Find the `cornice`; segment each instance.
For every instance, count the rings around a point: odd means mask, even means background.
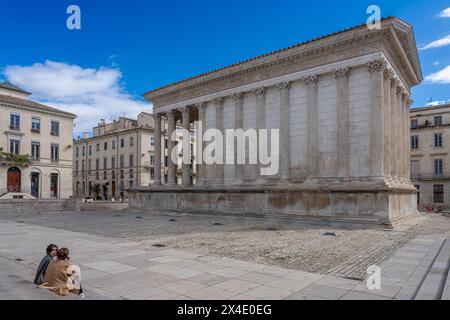
[[[12,104],[1,102],[0,101],[0,106],[2,106],[16,109],[26,111],[33,113],[36,113],[49,115],[54,116],[71,119],[73,120],[77,117],[76,115],[72,115],[63,111],[59,112],[53,111],[44,110],[30,107]]]

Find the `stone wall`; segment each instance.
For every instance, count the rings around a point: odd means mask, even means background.
[[[70,199],[52,200],[30,200],[19,199],[15,200],[0,200],[0,218],[2,213],[31,213],[50,212],[71,211],[75,211],[75,204],[74,200]]]

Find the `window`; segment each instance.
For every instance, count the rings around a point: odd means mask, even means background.
[[[111,160],[111,168],[114,169],[115,169],[116,166],[115,161],[115,157],[112,157]]]
[[[51,144],[51,161],[54,162],[58,162],[59,160],[59,145],[57,144]]]
[[[107,163],[108,159],[106,158],[104,158],[103,169],[106,170],[107,168]]]
[[[150,158],[150,164],[153,165],[154,165],[154,161],[155,163],[154,159],[155,160],[153,155],[151,155]]]
[[[150,140],[151,146],[154,146],[155,144],[155,140],[153,136],[151,136]]]
[[[130,180],[129,183],[130,188],[133,188],[133,180]]]
[[[433,203],[443,203],[444,201],[444,186],[441,184],[437,185],[433,185]]]
[[[91,156],[92,154],[92,145],[89,145],[88,148],[88,155]]]
[[[413,119],[412,121],[411,119],[411,129],[415,129],[418,128],[418,121],[417,119]]]
[[[411,149],[418,149],[419,140],[419,136],[417,135],[413,136],[411,136]]]
[[[77,147],[76,150],[76,157],[79,157],[79,147]]]
[[[107,150],[108,148],[108,143],[106,142],[104,142],[104,150]]]
[[[114,181],[115,177],[115,169],[114,171],[113,169],[111,173],[112,173],[111,176],[111,177]]]
[[[82,160],[81,172],[84,177],[85,174],[85,160]]]
[[[88,159],[88,175],[92,174],[91,173],[92,167],[92,163],[91,159]]]
[[[40,158],[40,143],[38,142],[31,142],[31,149],[32,159],[35,160],[39,160]]]
[[[100,172],[96,171],[96,180],[99,180],[99,173]]]
[[[434,119],[434,124],[435,126],[439,126],[442,125],[442,116],[435,116]]]
[[[85,147],[84,145],[82,148],[82,156],[84,157],[86,152]]]
[[[131,154],[129,156],[129,167],[134,167],[134,156],[135,155]]]
[[[121,139],[120,143],[120,147],[123,148],[124,146],[124,139]]]
[[[40,131],[40,119],[38,118],[32,118],[31,131],[35,133],[39,133]]]
[[[113,150],[116,149],[116,141],[112,141],[112,148]]]
[[[99,159],[96,159],[96,161],[95,170],[98,171],[99,169]]]
[[[103,171],[103,179],[106,180],[107,180],[107,171]]]
[[[411,177],[412,179],[416,179],[420,178],[420,165],[419,160],[411,160],[410,163],[410,167]]]
[[[434,162],[434,174],[437,175],[442,175],[443,173],[443,160],[441,159],[435,159]]]
[[[15,130],[19,131],[20,129],[20,115],[16,114],[11,114],[10,117],[10,128],[11,130]]]
[[[51,123],[51,135],[55,136],[59,136],[59,122],[57,121],[52,120]]]
[[[442,147],[442,133],[438,133],[434,134],[434,146],[437,147]]]
[[[96,151],[99,152],[100,150],[100,144],[96,144]]]
[[[134,137],[130,137],[130,146],[133,146],[134,144]]]
[[[120,168],[124,168],[124,157],[122,154],[120,157]]]
[[[10,142],[10,153],[13,154],[19,154],[20,152],[20,141],[15,139],[11,139]]]
[[[75,161],[75,175],[78,176],[79,172],[79,161],[77,161],[79,160]]]
[[[134,178],[134,174],[133,169],[129,169],[129,178],[133,179]]]
[[[124,170],[120,170],[120,178],[123,179],[124,179]]]
[[[152,166],[150,169],[150,178],[153,179],[154,179],[154,169]]]

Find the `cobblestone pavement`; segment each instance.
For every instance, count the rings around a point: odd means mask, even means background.
[[[0,219],[67,230],[142,242],[144,248],[159,243],[169,248],[181,249],[203,254],[230,258],[288,268],[307,272],[336,275],[358,279],[364,279],[368,265],[379,264],[390,256],[400,247],[418,235],[448,232],[450,228],[450,219],[436,214],[423,215],[420,223],[403,231],[371,229],[346,225],[319,223],[309,223],[297,220],[275,219],[268,220],[249,216],[205,215],[165,213],[149,213],[126,211],[90,212],[46,214],[2,214]]]

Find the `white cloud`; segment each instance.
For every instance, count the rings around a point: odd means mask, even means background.
[[[438,48],[450,45],[450,35],[447,36],[432,42],[420,48],[422,50],[424,50],[432,48]]]
[[[445,84],[449,84],[450,82],[450,65],[437,72],[427,76],[425,79],[425,81],[433,83]]]
[[[85,68],[75,65],[47,60],[43,63],[36,63],[30,66],[22,66],[14,65],[5,67],[4,72],[6,79],[25,90],[33,93],[32,98],[37,101],[52,106],[77,114],[78,118],[74,120],[77,125],[74,131],[75,135],[85,132],[90,132],[93,126],[97,125],[100,119],[108,120],[113,117],[123,116],[125,111],[127,117],[135,117],[140,111],[151,112],[152,108],[151,104],[140,100],[125,91],[120,82],[122,75],[119,69],[110,67],[90,68]]]
[[[439,17],[446,18],[450,18],[450,8],[448,8],[440,12]]]
[[[425,106],[434,106],[445,105],[450,103],[450,100],[445,100],[447,101],[432,101],[425,104]]]

